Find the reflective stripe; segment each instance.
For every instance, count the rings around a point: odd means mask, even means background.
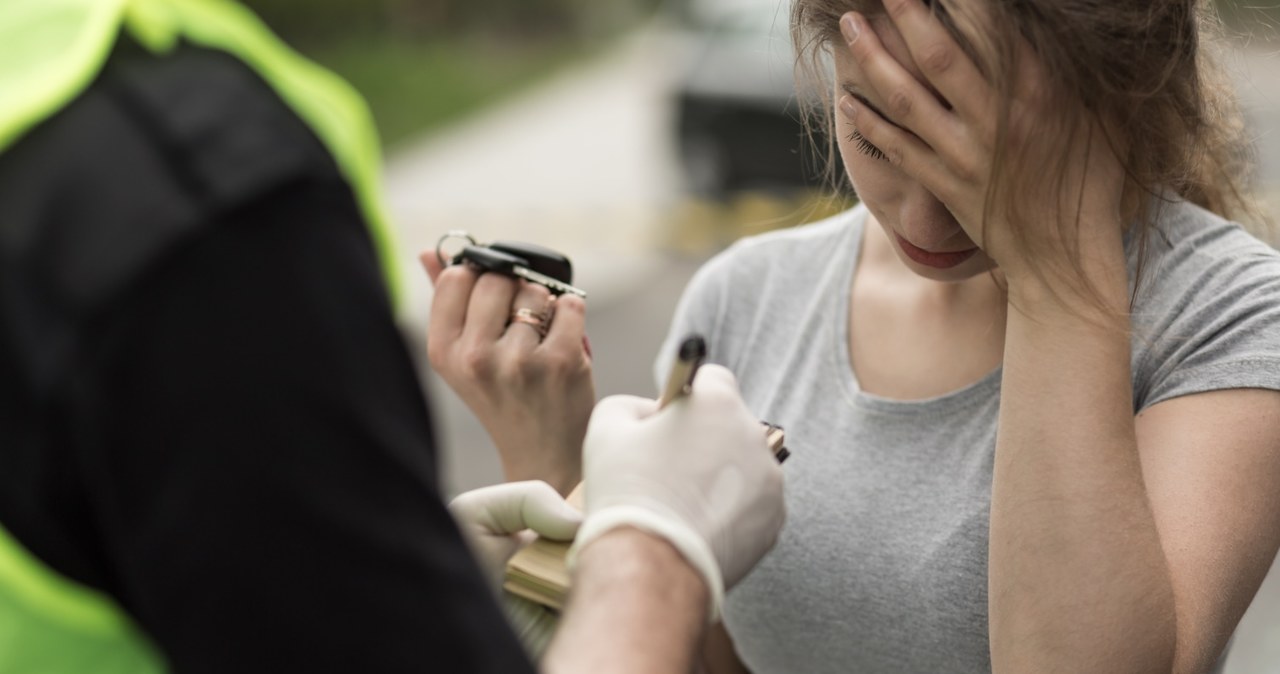
[[[115,40],[126,0],[11,0],[0,4],[0,152],[5,149],[24,133],[63,107],[92,81],[106,59]]]
[[[129,617],[106,595],[64,578],[37,560],[0,525],[0,672],[34,672],[53,674],[89,672],[119,674],[157,674],[166,670],[158,653]]]
[[[9,588],[16,598],[33,606],[40,606],[50,617],[76,629],[104,633],[120,633],[124,631],[120,611],[112,601],[100,593],[69,581],[55,573],[25,550],[8,532],[4,527],[0,525],[0,582]]]

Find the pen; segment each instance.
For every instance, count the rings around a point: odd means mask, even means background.
[[[670,371],[662,394],[658,402],[658,409],[663,409],[672,402],[690,392],[692,382],[697,370],[706,358],[706,340],[699,335],[693,334],[686,337],[682,340],[675,360]],[[766,443],[778,462],[782,463],[791,455],[785,444],[785,433],[781,427],[761,420],[766,439]]]
[[[658,402],[658,408],[662,409],[675,400],[689,393],[692,382],[697,370],[706,357],[706,343],[703,337],[695,334],[685,337],[680,344],[676,359],[670,371],[662,394]]]

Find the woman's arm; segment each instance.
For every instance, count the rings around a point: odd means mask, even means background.
[[[1062,671],[1171,672],[1177,641],[1177,612],[1171,575],[1144,483],[1133,420],[1128,326],[1093,315],[1098,324],[1080,320],[1081,306],[1069,306],[1010,279],[1011,310],[1008,319],[992,496],[989,559],[989,609],[993,668],[997,671]],[[1125,307],[1125,286],[1113,282],[1107,292],[1118,309]]]
[[[1096,326],[1080,320],[1081,307],[1070,308],[1010,282],[1011,298],[1023,311],[1010,310],[993,490],[990,553],[990,605],[993,664],[1008,671],[1092,668],[1111,671],[1201,672],[1214,664],[1264,576],[1280,540],[1280,521],[1274,517],[1280,496],[1280,393],[1254,389],[1223,390],[1167,400],[1133,418],[1127,326]],[[1116,283],[1113,300],[1123,302],[1123,288]]]
[[[1066,190],[1010,195],[1030,200],[1017,211],[1041,214],[1042,222],[1011,222],[987,210],[996,94],[921,0],[885,0],[886,10],[936,94],[928,91],[886,53],[864,18],[852,17],[860,31],[846,31],[850,51],[903,132],[863,106],[851,105],[854,126],[899,167],[944,201],[972,239],[980,242],[1004,273],[1010,299],[992,499],[989,558],[990,641],[994,671],[1198,672],[1212,664],[1259,584],[1280,539],[1280,527],[1274,515],[1280,484],[1280,394],[1266,390],[1229,390],[1188,396],[1158,403],[1134,420],[1126,270],[1121,239],[1123,166],[1094,119],[1083,142],[1066,149],[1042,144],[1025,121],[1048,113],[1042,87],[1052,79],[1038,70],[1031,49],[1024,49],[1007,142],[1032,155],[1064,151]],[[1031,260],[1019,254],[1014,228],[1031,237],[1053,237],[1063,222],[1079,227],[1077,258]],[[1072,291],[1078,279],[1054,278],[1053,269],[1071,269],[1075,259],[1082,261],[1083,278],[1096,294]],[[1039,250],[1070,250],[1042,238]]]

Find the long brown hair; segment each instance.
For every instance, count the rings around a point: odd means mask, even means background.
[[[991,185],[1005,174],[1015,194],[1023,177],[1057,175],[1058,198],[1074,202],[1080,194],[1065,194],[1065,156],[1012,156],[1005,144],[1020,42],[1024,38],[1053,80],[1045,94],[1065,103],[1052,109],[1085,111],[1080,117],[1040,121],[1044,132],[1064,145],[1080,141],[1090,128],[1106,128],[1114,149],[1118,141],[1127,176],[1124,188],[1125,217],[1136,226],[1130,235],[1142,252],[1160,207],[1172,193],[1226,217],[1263,227],[1266,219],[1248,195],[1253,161],[1229,78],[1218,67],[1214,52],[1222,28],[1210,6],[1195,0],[926,0],[944,25],[987,78],[1002,100]],[[823,59],[825,49],[844,46],[837,21],[849,10],[871,17],[885,13],[880,0],[793,0],[790,29],[797,54],[798,81],[815,87],[815,96],[801,96],[812,108],[805,119],[830,130],[832,93]],[[986,213],[1001,208],[1015,222],[1026,222],[1036,214],[1012,212],[1011,200],[993,190],[988,193]],[[835,165],[834,134],[825,134],[829,169]],[[1015,234],[1025,254],[1035,255],[1026,236]],[[1084,279],[1077,255],[1075,264],[1070,277]],[[1076,239],[1064,231],[1061,239],[1069,245]]]

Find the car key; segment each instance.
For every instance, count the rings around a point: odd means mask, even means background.
[[[573,273],[572,264],[567,256],[548,248],[534,244],[516,242],[500,241],[487,244],[488,248],[522,258],[527,262],[526,267],[531,270],[558,280],[566,284],[573,284]]]
[[[535,271],[529,267],[529,262],[524,258],[491,248],[477,245],[465,246],[454,258],[454,262],[465,261],[486,272],[494,272],[509,276],[521,278],[545,287],[556,295],[568,293],[585,298],[587,292],[545,274]]]

